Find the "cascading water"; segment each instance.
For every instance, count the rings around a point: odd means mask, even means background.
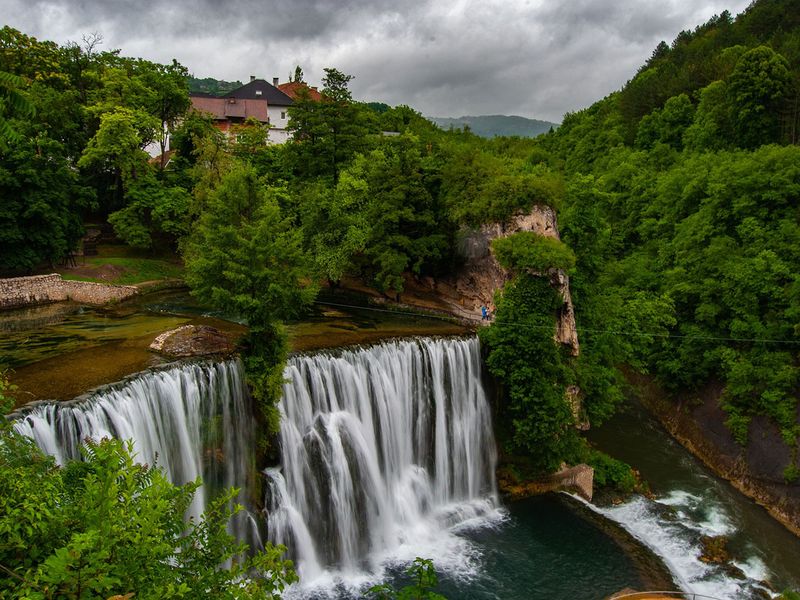
[[[478,340],[474,339],[428,339],[387,342],[370,348],[294,357],[289,361],[280,409],[282,416],[280,437],[282,461],[280,469],[268,469],[267,505],[269,538],[287,545],[293,553],[304,585],[361,581],[393,560],[409,560],[418,555],[434,558],[440,567],[450,558],[463,565],[469,562],[469,543],[452,533],[459,526],[489,522],[500,517],[494,480],[495,452],[489,405],[481,381],[481,363]]]
[[[43,403],[22,412],[13,424],[16,430],[33,439],[42,450],[54,456],[59,463],[80,457],[80,444],[88,438],[96,440],[107,437],[133,441],[137,460],[150,464],[158,464],[173,483],[182,484],[202,478],[204,484],[196,493],[189,514],[196,518],[203,512],[207,500],[223,488],[238,487],[248,491],[254,470],[252,455],[253,425],[252,412],[241,365],[238,361],[185,364],[139,374],[121,383],[106,387],[69,403]],[[232,533],[240,539],[260,545],[257,527],[244,511],[231,524]],[[246,505],[247,497],[243,491],[238,500]]]

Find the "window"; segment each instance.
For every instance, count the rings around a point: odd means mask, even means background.
[[[286,113],[287,112],[283,111],[281,113],[281,119],[286,119]]]

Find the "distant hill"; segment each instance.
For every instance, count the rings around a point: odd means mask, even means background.
[[[535,137],[543,133],[547,133],[552,128],[557,128],[559,124],[517,116],[494,115],[486,115],[482,116],[463,116],[458,118],[444,117],[429,117],[430,120],[445,130],[452,128],[460,129],[468,126],[472,132],[479,136],[488,138],[499,136]]]
[[[223,95],[244,85],[241,81],[227,82],[229,81],[219,80],[209,77],[201,79],[190,76],[188,82],[190,92],[201,92],[216,95]]]

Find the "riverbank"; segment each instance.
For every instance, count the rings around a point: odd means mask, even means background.
[[[741,447],[724,424],[726,416],[719,403],[722,392],[721,385],[712,383],[694,394],[683,394],[674,400],[670,399],[651,377],[628,373],[628,379],[634,386],[638,398],[652,412],[671,435],[718,476],[728,481],[743,494],[765,508],[770,515],[795,535],[800,536],[800,481],[789,485],[783,478],[783,470],[792,460],[792,450],[784,444],[777,427],[765,418],[754,418],[750,426],[748,447]]]

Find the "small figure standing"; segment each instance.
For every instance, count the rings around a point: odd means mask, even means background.
[[[482,320],[488,320],[488,310],[486,306],[482,304],[481,308]]]

